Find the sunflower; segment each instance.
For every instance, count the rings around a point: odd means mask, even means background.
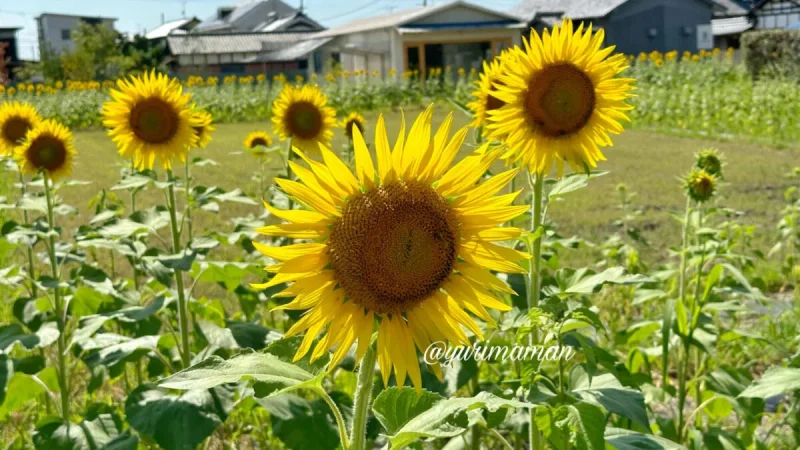
[[[483,61],[483,70],[480,75],[480,79],[475,82],[479,88],[472,93],[474,100],[466,106],[473,112],[474,121],[469,125],[477,129],[486,123],[488,111],[496,110],[503,106],[504,102],[498,99],[494,94],[496,90],[496,85],[500,83],[498,76],[502,73],[501,62],[501,58],[498,57],[489,62]],[[507,61],[514,58],[505,51],[502,56],[502,61]]]
[[[501,150],[485,145],[482,153],[474,153],[450,168],[469,130],[464,126],[448,141],[452,115],[447,118],[431,140],[431,107],[416,119],[406,139],[404,119],[398,139],[391,151],[382,115],[378,120],[375,133],[376,167],[360,131],[354,127],[355,176],[326,146],[320,146],[323,163],[311,159],[299,149],[294,150],[311,168],[289,162],[298,180],[276,179],[279,186],[308,210],[280,210],[264,204],[273,215],[288,222],[259,228],[260,234],[307,240],[284,248],[254,243],[259,252],[281,262],[266,269],[276,275],[267,283],[253,287],[268,288],[285,283],[293,283],[276,296],[295,297],[291,302],[278,308],[309,311],[285,333],[287,337],[306,332],[295,361],[309,353],[312,343],[327,325],[327,331],[310,354],[313,361],[338,345],[330,361],[331,367],[337,365],[357,340],[357,360],[365,354],[377,320],[377,356],[385,384],[393,368],[398,386],[404,384],[407,374],[418,391],[422,382],[415,346],[423,352],[433,341],[469,345],[463,326],[482,340],[482,332],[468,312],[488,322],[493,321],[486,308],[506,311],[511,308],[498,298],[514,291],[490,271],[521,273],[525,271],[517,262],[530,256],[494,242],[518,238],[520,229],[497,226],[524,213],[528,207],[511,205],[519,192],[496,196],[516,174],[518,169],[509,170],[477,184]],[[441,368],[436,364],[431,368],[441,378]]]
[[[609,56],[615,47],[601,48],[604,37],[602,28],[594,34],[591,25],[585,31],[582,24],[574,31],[572,20],[566,19],[559,25],[554,26],[552,34],[545,30],[541,38],[535,30],[531,31],[530,40],[524,40],[524,50],[507,54],[506,58],[516,58],[504,65],[505,69],[499,76],[494,96],[505,104],[499,108],[488,112],[488,130],[491,138],[500,139],[510,148],[503,156],[513,162],[520,161],[533,173],[547,174],[555,162],[559,177],[563,174],[564,160],[575,170],[594,168],[599,160],[605,160],[600,147],[613,145],[609,135],[624,132],[620,121],[630,119],[624,112],[633,108],[624,102],[631,97],[633,79],[616,77],[629,66],[624,54]]]
[[[67,127],[53,120],[44,120],[28,131],[21,145],[15,148],[15,153],[21,173],[34,174],[44,172],[51,180],[57,180],[71,174],[73,157],[76,153],[73,144],[73,135]]]
[[[108,133],[117,145],[122,156],[126,158],[133,158],[136,169],[152,169],[157,157],[163,169],[171,169],[173,158],[177,157],[181,162],[185,161],[189,148],[195,147],[198,138],[193,127],[202,125],[193,117],[191,109],[187,105],[190,98],[190,94],[183,94],[182,87],[179,81],[153,71],[140,77],[132,77],[128,80],[118,80],[117,85],[118,89],[111,89],[110,94],[113,100],[105,103],[103,110],[103,124],[110,129]]]
[[[696,202],[701,203],[705,202],[712,198],[716,189],[716,185],[717,181],[715,176],[702,169],[693,169],[684,179],[684,188],[688,197]]]
[[[702,150],[696,154],[696,167],[704,170],[711,175],[722,178],[722,171],[723,163],[718,150],[714,148],[708,148],[703,150]]]
[[[269,134],[265,132],[255,132],[251,132],[246,138],[244,142],[245,149],[254,149],[258,147],[268,147],[272,145],[272,140]]]
[[[352,112],[342,121],[342,126],[344,129],[346,135],[351,141],[353,138],[353,127],[357,127],[362,134],[363,134],[365,123],[366,122],[363,116],[357,112]]]
[[[32,105],[25,103],[11,102],[0,104],[0,156],[9,156],[13,155],[16,147],[19,146],[29,131],[43,120]]]
[[[215,129],[215,128],[211,114],[204,110],[194,110],[192,113],[195,124],[194,124],[193,129],[197,137],[196,148],[205,148],[212,139],[211,134]]]
[[[333,135],[332,129],[336,124],[336,115],[335,110],[327,105],[327,99],[317,85],[305,85],[301,87],[286,85],[273,104],[273,115],[272,119],[275,133],[283,140],[292,139],[292,145],[306,151],[316,151],[319,144],[328,145]]]

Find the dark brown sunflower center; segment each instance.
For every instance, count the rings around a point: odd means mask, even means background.
[[[485,108],[486,108],[486,111],[490,111],[498,109],[502,107],[506,103],[491,94],[496,90],[496,86],[501,86],[505,84],[497,80],[493,80],[490,84],[491,88],[487,96]]]
[[[569,63],[561,63],[545,67],[530,80],[525,99],[525,107],[530,123],[542,134],[552,137],[560,137],[570,135],[582,129],[589,121],[594,111],[596,100],[594,88],[592,81],[583,71]]]
[[[192,127],[194,131],[194,132],[197,136],[201,136],[203,135],[205,131],[205,127],[201,126],[197,126],[199,127]]]
[[[138,138],[150,144],[160,144],[168,142],[177,134],[179,123],[179,117],[177,112],[166,102],[158,98],[150,98],[140,102],[133,107],[130,114],[130,125],[133,131]]]
[[[358,127],[359,131],[363,131],[363,128],[361,122],[357,120],[351,120],[347,122],[345,127],[345,131],[348,137],[352,138],[353,134],[353,127]]]
[[[311,103],[306,101],[302,101],[291,104],[286,113],[286,125],[291,135],[297,137],[304,139],[313,139],[321,132],[323,123],[322,114],[318,107]]]
[[[252,140],[250,148],[255,148],[259,146],[263,146],[264,147],[268,146],[268,145],[267,141],[263,138],[258,137]]]
[[[34,140],[30,145],[26,153],[26,158],[32,165],[38,169],[44,169],[48,171],[53,171],[62,167],[66,161],[67,153],[66,147],[61,140],[49,135],[42,135]]]
[[[429,186],[421,183],[397,182],[360,195],[350,200],[342,211],[342,216],[334,226],[327,243],[336,279],[348,297],[362,307],[383,314],[396,314],[409,310],[440,288],[442,283],[452,271],[456,261],[459,236],[457,219],[448,202]]]
[[[6,140],[13,143],[17,143],[23,139],[24,139],[27,133],[32,127],[31,122],[26,119],[18,117],[8,119],[3,125],[2,130],[2,137]]]

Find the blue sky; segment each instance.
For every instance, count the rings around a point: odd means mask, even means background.
[[[239,0],[77,0],[69,2],[62,0],[32,0],[22,1],[0,0],[0,26],[20,26],[24,28],[18,32],[20,54],[23,59],[38,58],[37,34],[35,17],[44,12],[111,17],[117,18],[116,26],[119,31],[136,34],[160,25],[162,13],[167,21],[181,17],[184,9],[187,16],[195,16],[203,19],[213,15],[218,7],[234,4]],[[330,27],[356,19],[414,7],[422,5],[422,0],[303,0],[306,13],[326,26]],[[499,10],[508,10],[521,0],[493,0],[478,2]],[[296,7],[300,5],[300,0],[282,0]],[[441,3],[447,0],[428,0],[429,4]]]

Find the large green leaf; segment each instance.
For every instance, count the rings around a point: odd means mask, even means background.
[[[611,267],[600,273],[587,276],[577,280],[574,280],[564,292],[568,294],[590,294],[598,291],[604,284],[632,285],[645,283],[654,281],[640,274],[626,274],[624,268],[620,267]]]
[[[104,294],[86,286],[82,286],[75,290],[73,297],[69,304],[70,308],[70,312],[72,316],[78,318],[90,315],[96,314],[104,304],[108,304],[113,303],[114,299],[109,295]]]
[[[146,306],[134,306],[107,313],[100,314],[82,317],[79,323],[79,327],[73,335],[70,345],[76,344],[82,345],[98,331],[102,328],[105,323],[110,320],[116,320],[129,323],[141,321],[149,318],[159,311],[164,308],[166,301],[165,297],[159,296]]]
[[[494,412],[501,408],[532,408],[534,404],[504,399],[487,392],[481,392],[477,396],[468,398],[449,398],[435,403],[428,409],[413,417],[408,417],[406,422],[390,439],[392,447],[400,448],[410,444],[421,438],[440,438],[456,436],[467,430],[470,425],[470,421],[467,412],[479,409],[484,409],[490,412]],[[390,420],[385,417],[384,420]]]
[[[20,325],[16,323],[0,327],[0,353],[9,353],[17,343],[18,343],[28,350],[45,347],[53,343],[58,339],[59,333],[55,323],[48,323],[41,326],[35,333],[27,334]]]
[[[792,391],[800,390],[800,369],[796,368],[772,367],[765,372],[761,379],[757,380],[745,389],[738,397],[749,397],[766,398]]]
[[[0,420],[2,420],[10,413],[18,410],[29,401],[36,401],[39,395],[44,393],[44,388],[29,375],[23,373],[17,372],[9,380],[5,398],[2,404],[0,404]]]
[[[270,396],[296,389],[303,388],[317,388],[324,375],[316,376],[297,366],[283,361],[274,355],[266,353],[243,353],[226,360],[216,356],[212,356],[161,381],[160,386],[166,388],[187,390],[188,389],[206,389],[228,383],[234,383],[243,379],[261,382],[269,385]]]
[[[641,392],[625,387],[611,374],[602,374],[590,378],[586,372],[578,369],[573,371],[570,376],[573,389],[572,394],[582,400],[602,407],[608,411],[629,419],[639,424],[646,429],[650,427],[643,395]]]
[[[157,348],[159,336],[144,336],[139,338],[133,339],[123,336],[106,333],[97,336],[102,337],[109,336],[110,345],[88,353],[82,358],[88,366],[93,367],[101,365],[107,367],[113,376],[119,375],[124,367],[124,363],[136,361]]]
[[[436,403],[437,403],[445,398],[436,393],[425,391],[418,395],[413,387],[398,387],[394,386],[382,391],[374,400],[372,406],[373,411],[376,417],[390,434],[394,434],[412,419],[423,413],[429,409]]]
[[[138,386],[127,398],[125,410],[128,423],[140,433],[152,437],[158,445],[167,450],[192,450],[213,432],[221,424],[225,421],[233,407],[233,392],[223,387],[205,390],[190,390],[179,396],[170,394],[150,384]]]
[[[35,447],[40,450],[136,450],[138,446],[138,437],[130,432],[120,433],[117,425],[110,414],[100,414],[92,420],[85,420],[79,424],[67,422],[58,417],[51,416],[44,419],[37,424],[37,428],[32,437]]]
[[[575,436],[575,449],[580,450],[603,450],[605,446],[604,442],[605,416],[600,408],[590,403],[581,402],[576,404],[560,406],[556,411],[554,425],[561,429],[569,430],[571,434]]]
[[[553,182],[552,183],[548,182],[547,191],[548,198],[553,199],[563,196],[568,193],[573,192],[587,186],[589,179],[599,177],[607,174],[609,171],[599,171],[591,173],[575,173],[568,175],[561,179]]]
[[[660,437],[617,428],[607,428],[605,431],[605,441],[617,450],[672,450],[685,449],[682,445]]]
[[[340,444],[337,424],[330,407],[323,400],[319,399],[311,401],[290,393],[268,398],[257,399],[258,404],[270,412],[270,418],[272,425],[272,433],[277,437],[289,448],[293,450],[335,450]],[[334,392],[330,395],[338,405],[347,421],[350,417],[350,412],[352,405],[352,401],[344,395],[338,392]]]

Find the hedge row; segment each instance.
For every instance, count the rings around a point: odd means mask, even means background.
[[[800,30],[760,30],[745,33],[742,37],[741,44],[747,68],[754,77],[767,76],[788,76],[800,79]]]

